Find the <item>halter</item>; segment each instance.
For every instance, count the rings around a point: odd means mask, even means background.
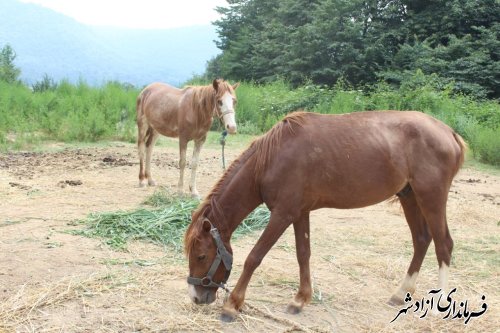
[[[221,121],[222,125],[224,125],[223,121],[223,117],[228,114],[235,113],[235,111],[233,110],[228,110],[223,112],[219,109],[217,101],[217,96],[215,93],[214,98],[214,115]]]
[[[217,247],[217,252],[213,262],[208,272],[205,277],[201,278],[189,277],[187,279],[188,284],[197,285],[208,288],[213,287],[221,288],[227,291],[229,291],[226,286],[227,281],[231,272],[233,259],[232,255],[227,250],[224,245],[221,238],[217,228],[215,228],[209,220],[205,219],[208,223],[209,221],[211,227],[210,232],[214,240]],[[226,270],[225,276],[221,282],[217,283],[213,281],[213,276],[218,268],[221,262],[222,262]]]

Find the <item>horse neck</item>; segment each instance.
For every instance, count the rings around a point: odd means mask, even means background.
[[[261,198],[255,178],[254,167],[254,162],[246,162],[231,178],[224,182],[217,192],[211,199],[212,207],[212,212],[214,220],[221,221],[223,225],[218,226],[221,230],[221,235],[224,241],[229,241],[233,233],[247,215],[252,212],[255,208],[263,202]]]
[[[203,119],[210,119],[210,121],[213,116],[215,107],[215,93],[214,88],[210,85],[206,86],[194,87],[192,88],[195,89],[195,96],[196,100],[194,106],[195,112]]]

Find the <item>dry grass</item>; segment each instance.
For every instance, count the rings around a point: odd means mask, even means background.
[[[498,264],[499,238],[493,231],[498,227],[492,223],[483,223],[483,232],[468,226],[477,224],[475,212],[471,217],[464,217],[466,227],[460,228],[453,233],[456,244],[449,285],[458,288],[457,299],[469,299],[471,309],[479,309],[480,295],[485,294],[489,309],[485,315],[472,321],[466,327],[460,319],[451,321],[428,315],[423,320],[412,314],[401,317],[394,323],[389,323],[401,308],[388,306],[386,302],[404,274],[411,257],[410,234],[402,218],[395,213],[388,217],[394,208],[381,206],[354,218],[345,218],[350,212],[325,210],[313,214],[311,231],[312,253],[311,265],[314,287],[313,301],[301,314],[294,316],[284,312],[286,305],[293,297],[298,286],[298,269],[295,256],[293,231],[288,230],[255,273],[249,287],[246,304],[234,323],[220,323],[219,316],[225,294],[221,292],[216,303],[209,306],[194,306],[187,297],[185,281],[186,261],[161,261],[153,266],[111,264],[110,271],[83,277],[68,278],[41,286],[26,284],[14,295],[0,305],[0,330],[26,332],[48,332],[54,329],[67,332],[244,332],[389,332],[496,332],[500,326],[499,278],[500,268]],[[437,281],[437,268],[432,244],[417,283],[416,297],[424,297]],[[258,236],[254,234],[242,237],[235,244],[235,266],[230,282],[234,284],[241,273],[245,257]],[[77,314],[64,325],[55,323],[52,319],[45,327],[44,320],[61,317],[66,307]],[[378,220],[376,224],[368,224],[373,219]]]
[[[49,283],[45,285],[37,287],[30,286],[26,284],[21,287],[16,294],[5,301],[0,305],[0,329],[8,330],[9,329],[13,330],[19,327],[28,327],[32,318],[37,316],[42,313],[44,308],[58,306],[71,300],[92,297],[106,293],[118,288],[124,288],[134,281],[133,279],[125,276],[101,275],[96,274],[83,278],[73,277],[69,278],[65,278],[55,283]]]
[[[313,301],[299,315],[290,315],[285,312],[286,305],[295,295],[299,279],[293,232],[288,230],[266,257],[253,276],[246,295],[247,304],[233,323],[222,323],[219,319],[224,293],[220,294],[216,303],[208,306],[193,305],[187,295],[186,281],[187,265],[185,260],[164,251],[164,247],[136,241],[127,244],[128,252],[116,252],[91,239],[70,236],[56,237],[58,232],[68,228],[65,223],[55,222],[58,215],[45,214],[43,223],[24,222],[2,228],[3,266],[7,269],[0,272],[0,284],[6,289],[0,295],[0,332],[107,332],[360,332],[500,332],[500,235],[498,199],[489,199],[480,193],[498,197],[500,178],[465,169],[465,174],[452,190],[448,207],[448,219],[455,245],[450,273],[450,286],[458,288],[455,300],[469,300],[471,309],[478,310],[481,295],[485,294],[488,311],[482,316],[474,319],[466,326],[462,320],[446,320],[428,315],[422,319],[411,313],[390,324],[400,308],[388,306],[386,302],[405,274],[412,255],[411,236],[398,205],[378,205],[359,210],[321,210],[313,213],[311,219],[311,268],[314,285]],[[232,241],[235,261],[229,283],[234,285],[241,274],[245,258],[256,242],[259,234],[251,233]],[[415,297],[422,297],[437,284],[437,264],[432,244],[418,278]],[[40,264],[35,271],[27,271],[18,266],[20,261],[30,266],[35,261]],[[62,261],[50,261],[50,255],[69,262],[63,268],[56,265]],[[35,282],[53,278],[46,275],[48,270],[57,271],[56,278],[43,283]],[[81,216],[94,208],[79,208]],[[469,183],[468,178],[481,178],[481,182]],[[11,239],[5,236],[5,230],[11,230]],[[18,205],[27,199],[19,195]],[[122,207],[113,202],[111,210]],[[138,189],[130,191],[136,198]],[[62,245],[50,248],[52,242]],[[46,207],[44,201],[36,207]],[[31,251],[36,257],[25,255]],[[49,229],[58,224],[58,230]],[[50,243],[45,237],[50,234]]]

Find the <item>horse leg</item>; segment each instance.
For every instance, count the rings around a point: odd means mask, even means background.
[[[434,242],[436,255],[439,267],[439,275],[438,286],[443,294],[448,292],[448,277],[452,251],[453,247],[453,241],[450,235],[446,218],[446,205],[448,193],[450,185],[438,187],[424,186],[420,189],[412,184],[412,188],[414,189],[417,202],[428,225],[430,233]],[[440,182],[428,182],[435,184]]]
[[[179,163],[180,175],[178,185],[178,194],[181,195],[183,194],[184,174],[184,172],[186,164],[186,157],[187,145],[188,141],[182,138],[179,138],[179,142],[180,156]]]
[[[146,146],[146,160],[145,175],[148,181],[148,185],[151,186],[156,186],[155,182],[152,178],[151,169],[151,163],[152,151],[155,144],[160,134],[151,127],[148,131],[148,136],[145,144]]]
[[[139,187],[143,187],[146,185],[145,182],[145,178],[144,163],[144,159],[145,143],[143,142],[138,142],[139,160],[140,164],[139,179]]]
[[[407,293],[413,294],[415,290],[417,277],[431,240],[431,238],[427,224],[417,203],[414,192],[412,191],[407,194],[399,198],[403,208],[406,219],[411,231],[414,250],[413,257],[406,276],[399,287],[389,300],[389,304],[394,305],[399,305],[403,304]]]
[[[146,184],[145,180],[146,178],[145,173],[145,169],[144,164],[145,158],[146,142],[148,129],[147,124],[144,123],[140,121],[137,122],[138,128],[138,138],[137,142],[138,146],[138,152],[140,165],[139,178],[139,186],[143,188]]]
[[[191,179],[189,187],[191,192],[192,197],[199,198],[199,194],[196,187],[196,176],[197,168],[199,161],[199,156],[201,148],[204,143],[206,139],[206,135],[204,137],[198,140],[195,140],[192,160],[191,167]]]
[[[300,284],[299,289],[294,299],[287,307],[287,313],[296,314],[300,312],[304,306],[310,302],[312,296],[312,292],[309,261],[311,253],[310,248],[310,235],[309,231],[310,227],[309,212],[306,212],[300,219],[293,222],[296,246],[296,254],[299,265],[300,275]]]
[[[260,264],[264,257],[287,228],[295,219],[288,213],[284,213],[282,214],[272,210],[271,214],[270,221],[245,261],[242,273],[228,299],[223,306],[221,319],[224,321],[232,321],[238,313],[238,310],[243,306],[247,286],[254,271]]]

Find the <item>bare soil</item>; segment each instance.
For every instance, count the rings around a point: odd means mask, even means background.
[[[483,302],[488,305],[487,312],[465,325],[463,319],[443,320],[443,314],[420,317],[424,312],[409,313],[390,323],[402,307],[388,306],[387,301],[404,276],[412,255],[411,237],[399,205],[386,203],[355,210],[325,209],[313,212],[311,219],[312,272],[314,283],[314,300],[299,315],[289,315],[284,310],[298,287],[298,267],[295,256],[293,231],[289,229],[266,257],[253,276],[247,294],[247,305],[234,323],[219,322],[219,316],[224,293],[215,304],[207,306],[192,305],[187,295],[187,264],[182,256],[159,246],[138,242],[128,245],[128,251],[113,251],[99,240],[70,235],[67,231],[83,227],[73,222],[92,212],[136,209],[156,188],[138,188],[136,148],[133,144],[115,143],[104,147],[71,148],[61,145],[47,146],[43,152],[19,152],[0,155],[0,332],[296,332],[397,332],[401,331],[498,332],[500,327],[500,177],[497,172],[487,172],[468,167],[462,168],[452,185],[448,206],[448,221],[455,245],[450,273],[450,287],[458,288],[452,299],[458,303],[467,300],[470,311],[479,311]],[[163,146],[155,148],[153,173],[159,185],[174,188],[178,178],[177,149]],[[206,195],[222,173],[218,146],[202,149],[198,178],[200,194]],[[426,297],[428,291],[437,285],[437,263],[432,244],[420,273],[415,299]],[[257,233],[234,241],[235,266],[229,283],[235,285],[246,256],[258,237]],[[242,150],[226,148],[228,161],[234,159]]]

